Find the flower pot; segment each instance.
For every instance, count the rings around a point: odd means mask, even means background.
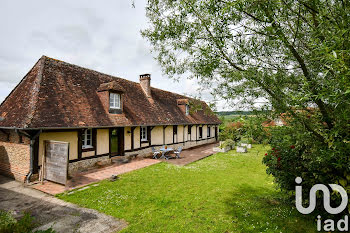
[[[247,147],[243,146],[237,146],[236,148],[236,152],[241,153],[247,153]]]
[[[215,152],[228,152],[228,151],[232,149],[229,147],[219,148],[221,147],[214,147],[213,150]]]
[[[241,143],[242,148],[243,147],[247,147],[245,148],[251,149],[252,148],[252,144],[245,143]]]

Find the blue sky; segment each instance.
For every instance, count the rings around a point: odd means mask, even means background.
[[[140,34],[140,30],[147,28],[147,19],[145,15],[145,8],[146,0],[135,0],[136,8],[132,7],[131,0],[104,0],[98,1],[78,0],[70,1],[66,0],[54,1],[34,0],[36,1],[2,0],[0,10],[0,26],[1,30],[0,43],[0,103],[5,98],[42,55],[44,55],[105,73],[125,78],[137,82],[140,74],[151,73],[152,77],[151,85],[158,88],[183,94],[195,95],[198,86],[195,80],[183,79],[179,82],[175,82],[162,75],[160,67],[154,59],[150,51],[149,43]],[[211,96],[205,93],[202,100],[211,100]],[[224,104],[218,103],[218,110],[225,109]]]

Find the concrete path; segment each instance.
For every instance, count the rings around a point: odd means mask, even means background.
[[[103,233],[116,232],[121,230],[127,226],[127,223],[123,220],[119,220],[115,218],[98,212],[94,210],[79,207],[76,205],[68,203],[41,192],[27,187],[23,184],[8,178],[0,176],[0,209],[2,210],[11,211],[15,218],[19,218],[23,216],[23,212],[28,212],[33,216],[40,226],[36,229],[44,230],[52,227],[57,232],[67,233],[74,232],[86,232]]]

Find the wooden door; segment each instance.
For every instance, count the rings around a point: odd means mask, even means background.
[[[44,170],[44,179],[56,182],[65,185],[67,181],[68,175],[69,150],[69,143],[67,142],[52,141],[46,140],[48,141],[44,141],[45,145],[44,164],[43,162]]]
[[[114,128],[110,129],[110,155],[111,157],[116,156],[120,156],[124,155],[124,128]]]

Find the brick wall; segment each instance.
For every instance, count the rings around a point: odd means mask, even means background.
[[[9,141],[5,133],[0,131],[0,174],[8,176],[14,178],[19,181],[24,182],[25,178],[29,171],[30,167],[30,142],[28,138],[23,136],[21,140],[17,133],[13,130],[7,130],[4,132],[9,133]]]

